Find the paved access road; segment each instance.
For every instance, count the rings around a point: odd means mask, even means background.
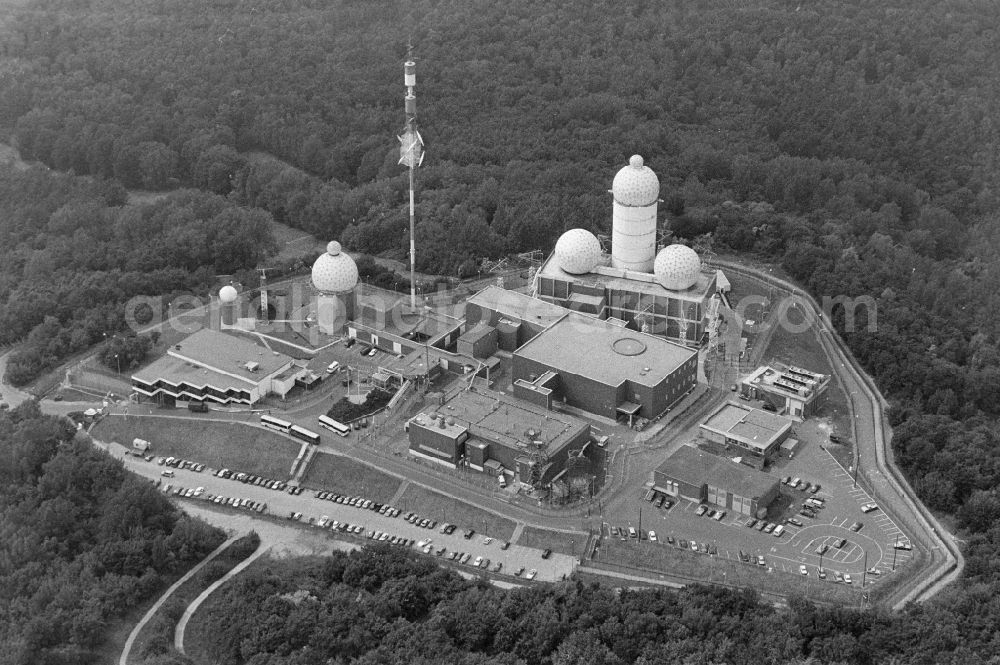
[[[114,456],[122,456],[127,468],[149,479],[184,487],[204,487],[204,493],[249,499],[267,504],[268,515],[286,518],[293,512],[302,513],[304,521],[311,517],[317,520],[324,516],[334,520],[364,527],[366,532],[373,530],[419,541],[430,539],[435,548],[445,546],[448,552],[454,551],[470,553],[472,561],[478,556],[490,559],[492,565],[499,561],[503,563],[502,571],[511,574],[522,566],[527,570],[535,569],[538,573],[536,580],[554,581],[571,574],[578,560],[565,554],[553,553],[549,559],[541,559],[541,550],[512,544],[506,551],[500,549],[501,542],[495,540],[487,544],[483,534],[477,533],[472,539],[465,539],[462,534],[463,524],[451,535],[441,534],[438,529],[430,530],[408,523],[400,517],[392,518],[367,510],[315,498],[312,491],[305,491],[300,495],[294,496],[282,491],[277,491],[217,477],[207,472],[197,473],[189,470],[171,469],[175,474],[173,478],[163,478],[160,474],[166,467],[124,453],[124,447],[118,447],[121,451],[111,450]],[[243,509],[229,508],[205,503],[202,499],[185,499],[206,507],[210,505],[242,515],[256,516]],[[326,533],[334,540],[339,532],[303,525],[304,528]]]

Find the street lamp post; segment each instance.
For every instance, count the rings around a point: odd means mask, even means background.
[[[119,354],[115,354],[114,356],[116,360],[117,368],[117,373],[120,377],[120,359]]]

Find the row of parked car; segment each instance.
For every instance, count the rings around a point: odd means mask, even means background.
[[[264,513],[267,509],[267,504],[249,499],[245,498],[234,497],[205,493],[204,487],[188,488],[173,485],[168,483],[163,488],[164,493],[173,495],[178,497],[202,499],[209,502],[219,505],[226,505],[237,508],[241,508],[260,513]]]
[[[161,466],[166,466],[174,468],[191,470],[197,472],[202,472],[206,468],[204,464],[194,462],[194,461],[184,459],[171,456],[169,457],[157,457],[157,464]]]
[[[684,549],[702,553],[715,555],[718,551],[714,544],[702,543],[700,544],[695,541],[689,541],[682,538],[676,539],[671,534],[662,539],[658,536],[654,530],[650,530],[647,532],[637,530],[635,527],[624,527],[610,526],[610,533],[612,537],[618,537],[620,540],[625,541],[632,539],[639,541],[647,540],[650,542],[661,542]]]
[[[651,503],[656,507],[668,510],[675,504],[675,499],[654,490],[649,490],[645,496],[645,500]]]
[[[461,564],[468,564],[472,555],[461,551],[448,551],[445,546],[436,547],[431,538],[423,539],[418,541],[379,530],[366,530],[362,526],[334,520],[325,515],[318,518],[313,517],[305,518],[301,513],[292,511],[287,518],[294,521],[303,521],[318,528],[326,528],[337,531],[362,535],[372,540],[402,547],[414,547],[425,554],[443,557]],[[400,514],[399,509],[358,497],[349,497],[321,491],[316,491],[315,497],[365,509],[369,509],[394,518]],[[412,524],[430,529],[437,527],[437,522],[410,512],[403,518]],[[479,556],[470,565],[500,573],[504,565],[499,561],[492,565],[489,559]],[[526,579],[534,579],[538,572],[533,569],[527,573],[522,566],[512,574],[517,577],[524,575]],[[446,523],[441,526],[440,533],[451,534],[457,529],[456,525]],[[467,529],[464,535],[467,539],[471,539],[475,532]],[[501,550],[508,550],[510,541],[502,541]],[[488,545],[493,542],[492,538],[486,537],[483,542]],[[543,554],[543,558],[548,558],[552,552],[547,549]]]
[[[785,531],[784,526],[780,524],[775,524],[762,519],[748,518],[743,524],[748,528],[755,528],[761,532],[774,535],[776,537],[781,537]],[[787,523],[794,523],[801,527],[803,523],[793,519],[792,521],[786,520]]]
[[[786,476],[782,479],[782,483],[792,489],[796,489],[801,491],[810,493],[814,495],[820,491],[821,487],[820,483],[812,483],[804,481],[797,477]]]
[[[291,495],[296,493],[297,488],[289,488],[286,482],[274,479],[267,478],[260,476],[231,470],[223,468],[213,472],[213,475],[226,479],[232,479],[242,483],[266,488],[278,491],[288,490]]]

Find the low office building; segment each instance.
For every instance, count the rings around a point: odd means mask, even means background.
[[[730,402],[722,405],[699,426],[706,439],[729,446],[734,446],[744,453],[763,459],[771,459],[785,440],[789,437],[792,431],[792,420],[773,413]]]
[[[758,368],[740,382],[740,394],[747,398],[760,400],[770,404],[781,413],[800,419],[806,418],[812,415],[816,399],[825,392],[832,377],[796,367],[779,368],[764,366]]]
[[[659,337],[634,331],[612,322],[574,313],[569,313],[524,344],[513,355],[512,374],[515,396],[547,408],[558,402],[610,419],[642,417],[651,419],[665,412],[696,386],[698,355],[696,351]]]
[[[208,329],[204,329],[189,336],[168,350],[167,354],[131,376],[132,389],[139,395],[172,405],[178,401],[204,401],[253,405],[269,394],[276,394],[282,397],[293,387],[295,378],[302,370],[293,367],[292,358],[235,336]]]
[[[763,517],[779,492],[779,483],[777,479],[726,458],[720,457],[691,446],[682,446],[652,472],[653,489],[668,495],[718,507],[737,514],[759,517]]]

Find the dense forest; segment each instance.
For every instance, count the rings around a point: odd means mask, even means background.
[[[152,484],[125,471],[121,462],[100,451],[66,419],[43,416],[36,402],[26,402],[13,410],[0,410],[0,663],[14,665],[91,664],[107,636],[109,623],[161,591],[165,580],[185,571],[223,541],[221,532],[181,515]]]
[[[760,603],[755,593],[697,586],[680,590],[618,592],[577,581],[504,591],[482,581],[467,581],[432,561],[392,547],[375,545],[352,553],[252,569],[221,590],[198,615],[209,660],[225,665],[342,665],[424,664],[429,665],[689,665],[719,663],[738,665],[836,663],[931,665],[975,665],[996,662],[983,654],[998,654],[997,633],[986,617],[967,620],[946,604],[891,614],[816,607],[795,599],[785,611]],[[981,607],[995,601],[980,592],[967,595],[966,602]]]
[[[254,267],[260,259],[275,250],[270,214],[238,205],[221,196],[195,190],[180,190],[154,203],[125,207],[125,190],[117,180],[81,178],[35,168],[23,171],[0,169],[0,345],[22,339],[26,343],[9,358],[6,379],[16,385],[24,384],[66,357],[126,329],[126,301],[135,296],[159,296],[204,289],[215,281],[215,275]],[[126,359],[123,371],[142,355],[131,337],[124,347],[109,347],[109,353]],[[154,313],[146,309],[134,312],[137,324],[145,324]]]
[[[0,80],[0,124],[25,157],[93,180],[31,172],[3,175],[1,194],[0,343],[27,336],[30,343],[9,370],[22,380],[114,328],[127,295],[191,288],[214,272],[249,266],[263,255],[224,244],[265,232],[266,215],[324,238],[339,238],[351,250],[402,258],[406,250],[406,176],[397,163],[406,43],[415,47],[420,125],[429,152],[418,174],[418,267],[426,272],[473,275],[481,257],[550,247],[564,229],[579,226],[606,233],[610,225],[609,181],[632,153],[640,153],[661,178],[663,228],[685,243],[709,238],[715,250],[776,263],[817,296],[872,296],[878,304],[875,330],[842,331],[849,345],[889,398],[895,455],[920,496],[931,508],[954,515],[968,542],[965,584],[928,608],[913,610],[892,627],[934,654],[950,654],[968,631],[1000,623],[1000,461],[1000,210],[997,109],[1000,105],[1000,4],[977,0],[708,2],[700,0],[599,2],[347,1],[136,0],[126,6],[107,0],[35,0],[7,20]],[[148,208],[122,208],[124,187],[190,188]],[[957,627],[948,639],[928,628],[933,619]],[[1000,654],[996,644],[973,640],[979,655]],[[229,223],[241,239],[215,234]]]

